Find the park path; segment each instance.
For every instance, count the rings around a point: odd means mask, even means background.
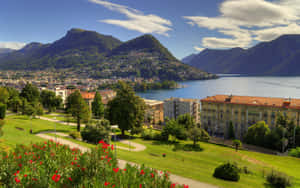
[[[189,188],[217,188],[216,186],[204,183],[187,178],[171,174],[170,176],[170,180],[174,183],[183,184],[189,185]],[[83,152],[87,152],[91,150],[88,148],[72,142],[71,141],[60,138],[56,138],[53,136],[48,135],[41,133],[35,135],[48,140],[55,140],[60,143],[66,145],[67,145],[72,148],[77,148],[81,150]],[[139,166],[140,165],[130,162],[128,162],[124,160],[118,159],[118,166],[121,168],[125,168],[127,163],[131,165],[135,165]]]
[[[40,115],[40,119],[53,122],[62,124],[72,126],[77,126],[77,124],[75,123],[68,122],[70,123],[67,122],[55,119],[45,117],[41,116]],[[81,127],[85,127],[85,124],[81,124]]]

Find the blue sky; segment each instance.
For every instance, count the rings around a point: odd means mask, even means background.
[[[267,41],[272,40],[283,34],[300,34],[300,0],[276,0],[272,1],[264,0],[150,0],[62,0],[53,0],[49,1],[41,0],[2,0],[0,6],[0,47],[20,48],[27,43],[34,42],[38,42],[47,43],[52,42],[64,36],[69,29],[74,28],[79,28],[96,31],[102,34],[112,35],[124,41],[137,37],[145,33],[151,33],[156,37],[179,59],[193,53],[199,52],[205,48],[213,48],[220,49],[237,47],[248,48],[261,41]]]

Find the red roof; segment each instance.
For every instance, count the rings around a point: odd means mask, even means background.
[[[201,100],[201,102],[208,102],[219,103],[238,104],[256,106],[263,106],[274,107],[285,108],[296,109],[300,109],[300,99],[296,99],[288,98],[290,99],[280,98],[265,97],[245,96],[240,96],[220,95],[216,95],[214,96],[210,96]]]
[[[94,99],[95,95],[95,92],[81,92],[81,94],[84,100],[85,99],[90,100],[90,99]]]

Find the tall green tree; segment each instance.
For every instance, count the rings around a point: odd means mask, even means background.
[[[235,139],[235,131],[232,121],[230,121],[228,129],[228,139],[233,139],[231,140]]]
[[[60,96],[56,96],[55,92],[47,90],[43,90],[41,93],[40,98],[41,98],[41,102],[43,106],[43,107],[48,109],[49,113],[54,111],[61,106],[62,106],[62,100]]]
[[[6,108],[7,108],[6,104],[4,104],[0,103],[0,119],[4,119],[6,114]]]
[[[97,119],[101,119],[104,115],[104,106],[102,102],[102,98],[99,92],[96,92],[94,99],[92,103],[92,112],[95,118],[96,117]]]
[[[29,83],[28,82],[22,90],[20,94],[20,96],[26,99],[28,101],[26,102],[32,103],[36,101],[39,101],[40,97],[40,93],[37,87]]]
[[[113,124],[117,124],[122,131],[122,135],[126,134],[125,133],[125,130],[130,130],[139,127],[141,127],[144,120],[144,117],[146,105],[143,99],[138,96],[136,96],[134,91],[133,90],[130,86],[123,82],[119,82],[121,88],[117,89],[117,94],[115,98],[108,103],[107,110],[107,117],[110,121]]]
[[[184,115],[180,115],[177,119],[178,124],[182,125],[183,126],[188,130],[196,126],[196,124],[194,118],[189,114],[182,114]]]
[[[265,146],[265,145],[267,141],[267,137],[269,133],[270,135],[270,130],[268,125],[263,121],[261,121],[253,125],[248,128],[248,131],[244,138],[246,143],[261,146]]]
[[[209,135],[205,130],[198,127],[194,127],[192,128],[188,131],[188,135],[189,137],[193,142],[193,146],[196,147],[197,142],[200,141],[208,141],[210,139]]]
[[[88,121],[90,118],[90,112],[88,104],[86,103],[82,97],[80,92],[77,89],[75,92],[69,95],[67,99],[66,110],[69,113],[76,119],[77,123],[77,129],[79,133],[80,131],[81,123],[84,122],[88,122]]]
[[[5,87],[0,87],[0,103],[7,104],[9,97],[9,93]]]

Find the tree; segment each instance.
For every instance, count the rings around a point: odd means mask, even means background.
[[[77,123],[77,129],[79,133],[80,131],[80,125],[82,121],[83,121],[87,122],[90,118],[90,112],[89,107],[82,97],[80,92],[77,89],[75,92],[69,95],[67,99],[66,110],[69,113],[76,119]]]
[[[81,133],[81,135],[82,139],[92,143],[97,143],[101,140],[103,140],[107,143],[111,142],[110,141],[110,135],[111,129],[110,122],[107,120],[103,119],[96,122],[96,125],[87,125],[83,130]]]
[[[6,88],[2,87],[0,87],[0,103],[7,104],[9,97],[9,93]]]
[[[209,140],[209,136],[207,132],[203,129],[196,127],[194,127],[190,129],[189,132],[189,137],[192,141],[193,139],[193,146],[196,147],[196,143],[199,141],[207,141]]]
[[[235,139],[235,131],[232,121],[230,121],[228,129],[228,139]]]
[[[186,128],[188,130],[194,127],[195,125],[195,121],[193,117],[189,114],[183,114],[185,115],[180,115],[177,119],[178,124],[185,126],[183,127]]]
[[[249,127],[248,130],[247,134],[245,136],[245,141],[246,143],[255,145],[260,146],[264,146],[267,141],[267,135],[270,134],[270,130],[268,125],[263,121],[261,121]]]
[[[238,148],[242,146],[242,144],[240,140],[239,140],[236,139],[232,141],[233,147],[234,145],[237,153],[238,149]]]
[[[102,98],[99,92],[96,92],[94,99],[92,103],[92,112],[94,116],[98,119],[101,119],[104,115],[104,106],[102,102]]]
[[[0,103],[0,119],[4,119],[6,114],[6,110],[7,106],[4,104]]]
[[[2,119],[0,119],[0,138],[3,134],[3,133],[2,129],[5,123],[6,122]]]
[[[15,96],[9,100],[8,104],[9,110],[10,108],[13,112],[18,113],[20,111],[22,104],[22,100],[17,96]]]
[[[112,124],[117,124],[122,131],[122,135],[124,136],[125,132],[125,130],[129,130],[134,129],[138,127],[141,127],[144,120],[145,109],[146,107],[144,100],[138,96],[136,96],[134,91],[133,90],[130,86],[123,82],[119,82],[120,87],[121,88],[117,89],[117,94],[115,98],[108,103],[107,110],[107,119],[109,119]]]
[[[162,140],[167,141],[169,140],[169,136],[172,136],[176,138],[176,139],[185,140],[187,139],[188,135],[188,133],[186,129],[175,120],[173,119],[172,119],[168,121],[167,120],[166,124],[163,129],[161,134],[162,136]]]
[[[41,102],[43,106],[44,107],[48,109],[49,113],[54,111],[62,105],[62,100],[60,96],[56,96],[55,92],[46,90],[44,90],[41,92],[40,99],[41,97]]]
[[[20,96],[26,99],[27,101],[27,102],[31,103],[39,100],[40,96],[40,92],[39,92],[38,88],[29,83],[27,83],[25,87],[22,90],[20,94]]]

